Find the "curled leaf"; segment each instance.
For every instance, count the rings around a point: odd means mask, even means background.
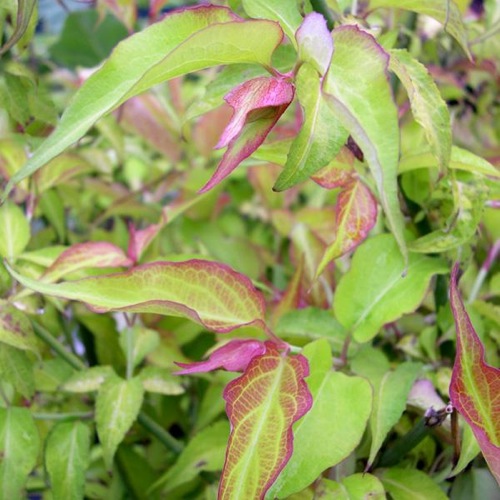
[[[219,183],[237,167],[243,160],[249,156],[260,146],[293,99],[294,95],[294,86],[284,78],[268,77],[259,77],[247,81],[237,87],[225,96],[225,100],[234,110],[233,115],[218,143],[216,148],[228,147],[216,171],[210,180],[199,192],[205,192]]]
[[[237,372],[245,370],[252,359],[256,356],[264,354],[266,350],[265,343],[254,340],[242,340],[236,339],[230,341],[226,344],[212,352],[208,360],[199,362],[185,363],[175,362],[182,370],[175,373],[178,375],[184,375],[194,373],[206,372],[222,368],[228,371],[233,371]]]

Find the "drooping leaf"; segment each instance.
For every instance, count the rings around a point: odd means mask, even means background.
[[[297,31],[295,36],[297,41],[299,60],[309,63],[316,69],[319,74],[323,76],[326,72],[330,63],[333,52],[333,42],[324,17],[316,12],[312,12],[306,16]]]
[[[304,113],[305,119],[299,134],[293,140],[284,169],[277,180],[273,190],[278,191],[285,190],[306,179],[326,165],[336,155],[347,139],[348,133],[342,126],[321,92],[321,81],[318,73],[310,64],[304,63],[301,67],[296,78],[297,94]]]
[[[456,354],[450,387],[450,398],[453,405],[471,427],[492,473],[500,486],[500,370],[485,363],[484,358],[484,347],[475,331],[462,301],[458,287],[458,279],[459,267],[458,262],[453,268],[450,287],[450,302],[454,318],[457,338],[456,345]]]
[[[221,332],[227,332],[239,326],[254,324],[258,326],[264,326],[264,299],[248,278],[219,263],[199,260],[190,260],[182,262],[159,262],[138,266],[126,272],[88,278],[56,284],[47,284],[24,277],[10,269],[13,276],[25,286],[43,294],[83,302],[96,312],[104,312],[115,310],[134,312],[146,312],[176,316],[187,317],[211,329]]]
[[[396,8],[408,10],[421,14],[427,15],[439,21],[445,28],[457,41],[469,57],[472,58],[468,48],[467,35],[460,11],[454,0],[406,0],[403,2],[396,0],[370,0],[370,9],[381,8]]]
[[[38,353],[37,341],[33,331],[32,325],[28,317],[22,312],[13,306],[0,304],[0,342],[22,350],[29,350],[35,353]]]
[[[321,274],[329,262],[356,248],[366,237],[375,224],[377,217],[377,203],[369,189],[359,179],[351,181],[347,184],[338,196],[336,206],[336,229],[333,242],[327,247],[325,252],[316,272],[317,277]]]
[[[33,16],[36,12],[37,0],[17,0],[17,6],[16,21],[15,28],[10,37],[0,48],[0,55],[4,54],[18,42],[23,36],[28,28]]]
[[[176,462],[152,487],[152,491],[156,491],[161,488],[165,494],[181,485],[192,480],[202,471],[219,471],[223,468],[224,462],[224,453],[226,449],[229,433],[229,427],[227,421],[220,421],[206,428],[195,435],[192,438],[179,456]]]
[[[445,500],[448,498],[438,485],[430,476],[419,470],[411,468],[406,469],[398,468],[392,468],[388,469],[378,469],[375,473],[383,483],[385,489],[391,496],[395,500],[425,500],[429,499],[436,500]]]
[[[74,97],[71,104],[66,110],[57,128],[28,161],[11,179],[4,196],[9,192],[13,185],[36,171],[83,136],[97,120],[117,107],[131,97],[139,94],[161,82],[190,72],[217,65],[241,63],[255,63],[269,66],[272,53],[281,41],[283,33],[278,24],[269,20],[243,21],[225,8],[213,6],[201,6],[196,8],[179,10],[118,44],[105,64],[87,80]]]
[[[68,274],[87,268],[128,267],[133,263],[119,247],[108,242],[86,242],[84,243],[78,243],[73,245],[60,254],[54,263],[46,270],[41,279],[48,282],[53,282]]]
[[[398,77],[406,88],[415,119],[423,128],[432,152],[437,159],[442,173],[448,166],[451,154],[452,139],[450,117],[448,109],[435,83],[424,66],[415,59],[405,50],[391,49],[390,54],[390,60],[389,67]]]
[[[204,193],[219,183],[237,167],[239,163],[249,156],[260,146],[294,97],[294,86],[284,78],[268,77],[259,77],[243,83],[226,95],[224,99],[233,109],[233,115],[218,143],[216,148],[228,147],[216,171],[209,181],[199,192]]]
[[[96,400],[96,413],[95,415],[98,435],[103,448],[103,452],[106,468],[111,469],[113,458],[117,448],[136,419],[143,401],[144,390],[140,379],[136,377],[128,380],[124,380],[116,376],[111,376],[105,380],[100,387]]]
[[[184,375],[194,373],[207,372],[222,368],[228,371],[243,372],[254,357],[263,355],[266,350],[265,343],[255,340],[246,340],[234,339],[225,344],[211,353],[209,359],[204,361],[189,363],[184,363],[176,362],[176,365],[181,366],[182,370],[176,372],[177,375]]]
[[[298,7],[297,2],[293,1],[285,2],[281,0],[243,0],[242,3],[247,14],[251,17],[261,19],[270,19],[278,22],[294,46],[296,46],[295,38],[295,34],[302,20]]]
[[[384,234],[369,239],[359,246],[353,257],[350,270],[340,279],[334,298],[333,306],[336,317],[342,325],[352,332],[355,340],[359,342],[366,342],[374,337],[383,325],[399,318],[406,313],[413,312],[423,299],[433,275],[447,273],[447,267],[444,261],[419,254],[410,254],[407,268],[407,272],[404,276],[405,264],[392,235]]]
[[[421,364],[407,362],[399,365],[394,371],[390,371],[385,374],[382,379],[373,383],[374,387],[374,398],[373,409],[370,419],[370,427],[372,440],[368,462],[368,467],[374,463],[377,454],[391,428],[397,423],[406,407],[408,395],[417,376],[421,368]]]
[[[16,391],[26,398],[31,399],[35,390],[35,386],[33,372],[33,363],[28,357],[26,353],[21,350],[5,344],[0,344],[0,375],[1,379],[13,385]]]
[[[12,261],[24,250],[30,239],[30,226],[26,217],[21,208],[11,202],[7,202],[0,207],[0,257],[4,257]]]
[[[407,251],[403,233],[404,223],[398,200],[397,171],[399,155],[399,134],[397,110],[392,95],[387,75],[389,56],[371,35],[354,26],[345,25],[332,31],[335,49],[330,67],[323,83],[323,91],[334,112],[361,149],[376,183],[379,199],[384,210],[389,225],[406,260]],[[377,106],[366,106],[367,101],[377,102]]]
[[[226,409],[232,428],[227,450],[225,463],[219,486],[219,500],[227,500],[237,498],[263,498],[292,454],[293,446],[292,425],[310,409],[312,402],[311,396],[303,377],[308,376],[308,363],[302,355],[293,356],[281,354],[273,343],[266,342],[266,353],[253,359],[243,375],[229,383],[224,392],[226,403]]]
[[[30,412],[27,408],[11,407],[7,408],[0,408],[0,499],[18,499],[25,498],[22,491],[29,474],[35,466],[40,445],[40,439],[37,427]]]
[[[332,358],[329,345],[325,338],[305,346],[304,353],[312,370],[307,382],[313,399],[312,409],[293,427],[294,439],[294,453],[269,492],[271,498],[286,498],[293,493],[300,491],[317,479],[324,470],[335,465],[347,457],[358,445],[364,433],[372,405],[372,391],[368,382],[360,377],[350,377],[332,370]]]
[[[82,498],[84,494],[85,472],[88,466],[90,454],[90,434],[89,427],[81,422],[61,422],[54,427],[47,439],[45,451],[45,462],[51,483],[51,490],[54,500],[64,500],[74,498]]]

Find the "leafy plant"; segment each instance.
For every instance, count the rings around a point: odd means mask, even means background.
[[[35,34],[36,4],[20,0],[1,8],[4,43],[0,170],[5,180],[0,215],[0,440],[0,498],[22,498],[25,490],[53,498],[365,498],[482,498],[497,495],[500,482],[499,356],[498,193],[493,106],[495,99],[495,3],[486,1],[479,12],[465,2],[327,1],[231,1],[230,7],[210,5],[182,7],[160,16],[164,2],[151,2],[148,22],[138,18],[135,2],[98,1],[96,8],[73,13],[49,52]],[[83,31],[93,42],[80,56],[70,49]],[[75,68],[103,60],[95,71],[62,72],[56,64]],[[470,142],[462,129],[485,130],[485,141]],[[465,270],[462,286],[471,307],[466,311],[458,284],[459,262]],[[429,36],[434,20],[442,27]]]

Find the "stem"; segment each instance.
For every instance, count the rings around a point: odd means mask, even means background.
[[[70,412],[66,413],[33,413],[32,415],[34,419],[39,420],[58,420],[89,419],[93,418],[94,414],[93,412]]]
[[[480,289],[491,267],[495,261],[500,251],[500,240],[499,238],[490,249],[488,253],[487,257],[480,269],[474,283],[468,299],[467,303],[472,303],[476,299]]]
[[[131,379],[133,375],[134,365],[133,353],[134,343],[134,332],[130,326],[126,328],[122,334],[126,336],[125,338],[126,342],[126,378]]]
[[[137,419],[140,424],[147,430],[156,437],[159,441],[176,454],[179,454],[183,449],[183,444],[172,436],[172,435],[146,414],[144,412],[140,412]]]
[[[67,351],[63,345],[44,328],[37,323],[33,322],[35,333],[44,341],[65,361],[71,366],[77,370],[85,370],[87,367],[79,358]],[[143,412],[140,412],[138,416],[137,421],[148,431],[152,434],[162,443],[168,448],[177,454],[183,449],[183,445],[172,436],[155,421]]]
[[[51,347],[62,359],[66,361],[69,365],[78,370],[83,370],[87,368],[87,367],[78,357],[67,350],[52,334],[43,327],[34,321],[32,322],[36,335]]]

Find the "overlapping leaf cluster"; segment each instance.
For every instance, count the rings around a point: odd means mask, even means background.
[[[0,226],[0,498],[23,498],[28,491],[57,498],[286,498],[296,494],[303,498],[460,498],[464,490],[481,499],[498,494],[500,441],[498,267],[498,154],[489,106],[495,100],[495,13],[490,1],[481,8],[459,1],[292,2],[283,0],[230,2],[231,8],[204,4],[159,15],[167,2],[151,2],[147,21],[139,18],[136,2],[98,1],[95,9],[70,14],[58,41],[49,50],[50,72],[34,31],[38,15],[35,2],[20,0],[0,8],[5,41],[2,47],[0,167],[3,187]],[[70,49],[83,31],[93,40],[88,58]],[[90,72],[81,68],[89,60],[103,62]],[[459,260],[466,273],[458,286]],[[56,65],[80,69],[68,74]]]

